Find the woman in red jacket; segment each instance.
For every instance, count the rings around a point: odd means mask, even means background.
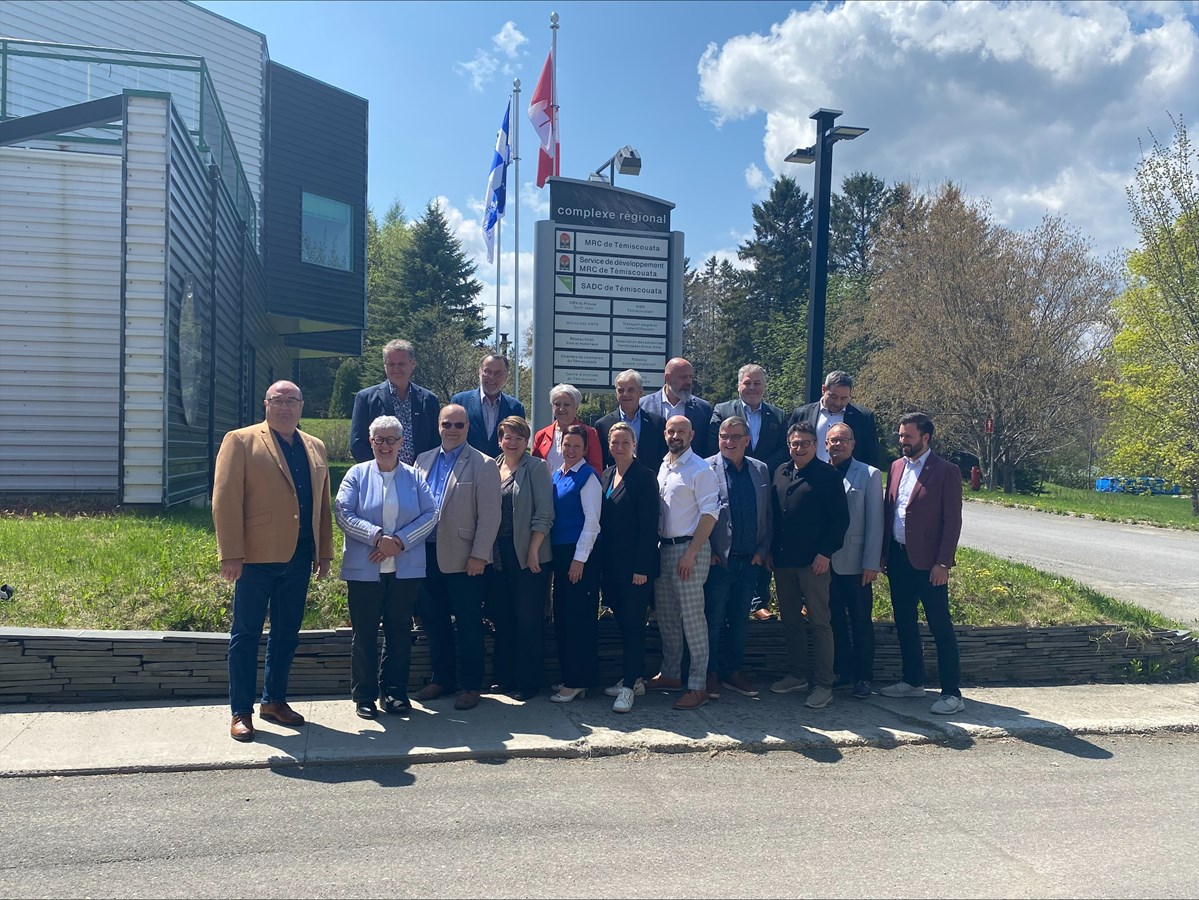
[[[572,425],[579,424],[586,433],[585,460],[597,473],[603,471],[602,460],[602,450],[597,432],[593,427],[584,424],[576,417],[582,398],[581,392],[571,384],[559,384],[550,391],[549,397],[553,409],[554,423],[538,431],[533,439],[532,455],[546,460],[551,473],[562,467],[561,440],[565,429]]]

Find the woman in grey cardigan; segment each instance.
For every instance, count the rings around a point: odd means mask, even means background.
[[[525,418],[514,416],[503,419],[496,428],[502,453],[496,459],[501,481],[502,515],[492,566],[487,568],[487,613],[495,627],[493,663],[494,681],[493,692],[511,693],[519,701],[536,696],[543,682],[543,646],[545,597],[552,553],[547,537],[555,517],[550,473],[544,460],[527,454],[531,430]]]

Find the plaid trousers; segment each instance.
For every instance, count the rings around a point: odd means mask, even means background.
[[[682,581],[677,572],[677,564],[691,544],[664,544],[661,548],[661,573],[654,583],[655,606],[662,647],[662,675],[667,678],[680,678],[684,639],[691,655],[687,684],[688,690],[703,690],[706,686],[708,655],[708,632],[705,611],[704,585],[710,568],[711,554],[710,546],[706,540],[696,556],[695,564],[688,580]]]

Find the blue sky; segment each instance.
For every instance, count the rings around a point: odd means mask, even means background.
[[[813,140],[810,112],[821,106],[845,110],[838,124],[869,126],[864,137],[836,145],[833,184],[854,171],[871,171],[888,182],[911,180],[928,189],[950,178],[989,203],[998,220],[1019,228],[1033,227],[1048,212],[1061,214],[1104,254],[1135,244],[1123,193],[1149,129],[1168,140],[1170,112],[1196,123],[1199,99],[1199,4],[1192,2],[986,4],[982,3],[571,2],[555,3],[317,2],[202,0],[199,4],[266,35],[271,59],[369,99],[370,107],[369,201],[379,214],[396,198],[413,217],[438,198],[468,253],[477,258],[489,318],[495,301],[495,271],[486,261],[480,218],[494,138],[515,77],[523,81],[520,105],[522,320],[527,324],[531,298],[532,222],[546,216],[548,192],[535,189],[536,138],[524,114],[550,44],[549,12],[559,12],[559,82],[563,175],[584,178],[626,143],[638,149],[644,163],[639,177],[617,175],[617,184],[676,203],[672,225],[686,234],[686,252],[696,264],[714,254],[735,259],[736,246],[752,232],[751,204],[765,197],[776,174],[790,173],[810,192],[813,168],[782,162],[786,153]],[[503,244],[501,302],[513,302],[512,182]],[[503,311],[502,330],[511,330],[510,312]]]

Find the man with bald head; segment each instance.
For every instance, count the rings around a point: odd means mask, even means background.
[[[661,569],[654,586],[655,605],[662,646],[661,672],[646,684],[647,689],[682,691],[682,658],[685,637],[691,660],[684,694],[675,704],[676,709],[695,709],[707,703],[708,632],[705,611],[704,585],[709,573],[711,554],[709,539],[720,513],[720,498],[716,474],[706,461],[691,449],[693,433],[691,422],[684,415],[676,415],[667,420],[665,434],[668,451],[658,471],[660,500],[659,533]]]
[[[682,415],[690,421],[693,434],[691,449],[701,460],[710,454],[708,437],[713,408],[709,402],[693,395],[692,390],[694,372],[692,364],[683,357],[675,357],[667,362],[664,371],[664,385],[661,390],[641,398],[640,407],[666,420],[676,415]]]
[[[296,728],[306,720],[286,703],[290,666],[295,652],[311,574],[323,579],[328,574],[333,555],[330,484],[324,443],[298,429],[304,401],[299,387],[290,381],[278,381],[268,388],[264,399],[265,422],[226,433],[216,460],[212,505],[222,577],[235,583],[233,614],[228,655],[232,739],[244,742],[254,740],[253,704],[257,678],[258,648],[268,611],[271,623],[267,645],[260,715],[265,720]]]

